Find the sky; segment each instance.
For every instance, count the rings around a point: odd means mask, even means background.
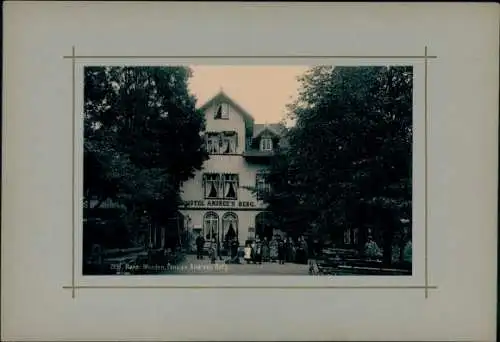
[[[197,106],[201,106],[212,97],[218,93],[221,89],[230,97],[254,117],[256,123],[275,123],[280,121],[286,116],[286,105],[294,101],[298,95],[299,83],[296,78],[302,74],[309,68],[305,66],[294,65],[284,66],[225,66],[214,65],[200,66],[190,65],[194,75],[190,80],[189,87],[191,91],[198,99]]]

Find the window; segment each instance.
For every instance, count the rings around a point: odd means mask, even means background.
[[[238,181],[238,174],[204,174],[203,180],[204,194],[205,198],[212,199],[228,199],[237,200],[237,190],[239,186]]]
[[[221,178],[219,174],[204,174],[204,188],[205,198],[220,198],[221,196],[220,192],[221,188]]]
[[[236,214],[232,212],[228,212],[223,216],[222,221],[222,235],[224,236],[224,240],[230,240],[236,237],[237,239],[238,235],[238,218]]]
[[[209,154],[232,154],[236,153],[237,143],[237,133],[233,131],[226,132],[210,132],[206,134],[206,149]]]
[[[358,236],[359,230],[358,228],[350,229],[352,228],[347,228],[344,232],[344,244],[346,245],[355,244],[355,246],[358,242]]]
[[[344,244],[346,245],[350,245],[351,243],[351,228],[350,230],[349,228],[344,231]]]
[[[219,228],[218,226],[219,222],[219,218],[217,214],[213,212],[209,212],[205,214],[203,222],[204,226],[203,227],[204,235],[205,239],[210,241],[214,239],[218,239]]]
[[[206,149],[208,153],[213,154],[218,154],[220,149],[220,138],[218,133],[207,133],[206,138]]]
[[[238,177],[238,175],[234,174],[224,174],[223,176],[224,198],[227,199],[237,199]]]
[[[255,228],[253,227],[249,227],[248,230],[248,239],[251,239],[255,237]]]
[[[256,190],[257,199],[263,199],[265,195],[266,194],[271,191],[269,182],[267,180],[267,174],[263,173],[258,173],[256,176]]]
[[[356,227],[353,231],[353,242],[354,244],[358,244],[358,233],[359,229],[357,228]]]
[[[261,138],[260,145],[260,150],[263,151],[272,151],[273,147],[272,140],[271,138]]]
[[[229,117],[229,105],[226,103],[222,103],[216,107],[216,110],[214,118],[217,119],[228,119]]]
[[[237,133],[235,132],[224,132],[220,135],[222,135],[221,142],[221,146],[220,153],[227,154],[236,153],[237,137]]]

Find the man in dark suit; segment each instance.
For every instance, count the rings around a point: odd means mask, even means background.
[[[205,240],[201,233],[200,233],[196,239],[197,256],[197,259],[203,259],[203,249],[205,242]]]
[[[238,254],[239,243],[236,237],[234,237],[231,242],[231,258],[235,263],[239,263],[239,259]]]

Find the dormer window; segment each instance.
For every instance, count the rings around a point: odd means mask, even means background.
[[[214,118],[217,119],[228,119],[229,117],[229,105],[226,103],[221,103],[223,104],[219,104],[216,108],[216,110]]]
[[[267,137],[262,137],[260,141],[260,150],[263,151],[272,151],[273,149],[273,144],[272,139]]]

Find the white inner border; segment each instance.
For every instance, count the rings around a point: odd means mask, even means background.
[[[167,65],[191,65],[195,64],[242,65],[240,59],[207,60],[199,59],[165,59],[160,62],[137,58],[126,62],[109,60],[90,62],[86,59],[76,60],[75,91],[75,111],[77,116],[75,122],[76,139],[75,150],[75,197],[76,228],[75,241],[76,252],[75,259],[75,286],[194,286],[277,287],[304,286],[313,287],[336,286],[425,286],[425,119],[424,99],[425,79],[425,59],[394,60],[339,59],[322,59],[312,58],[302,61],[305,65],[334,65],[341,66],[380,65],[412,65],[414,69],[413,100],[413,195],[413,218],[412,222],[413,250],[413,276],[318,276],[256,275],[252,276],[234,275],[206,275],[190,273],[179,275],[145,275],[141,276],[121,275],[97,276],[82,276],[82,225],[83,211],[82,207],[83,189],[83,122],[82,118],[83,106],[84,67],[95,65],[152,65],[156,66]],[[246,65],[290,65],[290,59],[245,59]],[[434,60],[428,59],[428,74],[432,72],[431,64]],[[79,55],[77,46],[75,55]],[[425,52],[422,46],[421,56]]]

